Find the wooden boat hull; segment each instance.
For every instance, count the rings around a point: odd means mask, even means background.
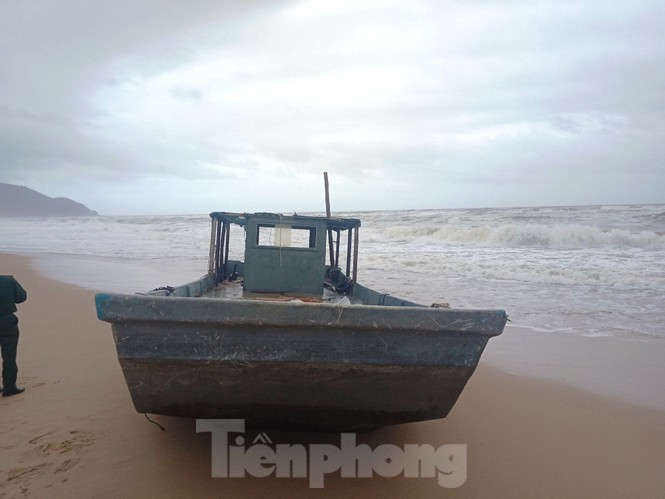
[[[274,302],[187,297],[204,293],[205,282],[179,292],[182,296],[98,294],[96,298],[98,318],[111,322],[118,356],[134,404],[138,412],[195,418],[242,418],[250,428],[313,431],[368,431],[388,425],[440,418],[447,416],[474,370],[490,337],[500,334],[507,320],[503,310],[460,310],[417,306],[358,286],[358,291],[380,298],[389,305],[339,305],[322,303]]]

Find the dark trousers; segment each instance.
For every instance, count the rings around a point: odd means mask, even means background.
[[[2,360],[2,372],[3,390],[14,388],[16,386],[18,367],[17,369],[16,358],[19,335],[19,330],[16,322],[7,324],[0,323],[0,345]]]

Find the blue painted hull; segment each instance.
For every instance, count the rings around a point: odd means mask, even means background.
[[[450,411],[477,365],[489,338],[501,334],[507,319],[503,310],[462,310],[424,307],[356,285],[351,299],[362,300],[365,305],[217,299],[205,297],[212,287],[208,276],[199,281],[176,289],[167,297],[166,292],[144,295],[97,294],[96,299],[98,318],[111,323],[118,356],[136,411],[192,418],[239,418],[259,429],[274,428],[309,431],[368,431],[387,425],[442,418]]]

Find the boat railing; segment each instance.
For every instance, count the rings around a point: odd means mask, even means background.
[[[214,286],[215,279],[213,275],[208,274],[195,281],[175,287],[169,286],[163,286],[152,290],[145,294],[152,296],[163,296],[186,297],[201,297],[211,290]]]

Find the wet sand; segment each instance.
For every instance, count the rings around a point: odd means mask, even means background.
[[[445,444],[467,444],[469,477],[461,487],[452,490],[440,487],[435,478],[341,478],[337,472],[325,477],[324,489],[310,489],[308,479],[264,478],[225,479],[211,477],[211,434],[195,432],[195,421],[153,416],[165,431],[134,411],[115,353],[110,325],[96,320],[92,291],[49,280],[31,270],[25,257],[0,254],[0,273],[14,274],[28,291],[28,301],[19,306],[21,337],[19,344],[19,384],[27,389],[23,395],[0,399],[0,497],[265,497],[480,497],[658,497],[665,491],[665,474],[661,473],[665,457],[665,412],[550,382],[503,372],[482,362],[447,419],[387,428],[357,439],[374,447],[383,444],[430,444],[436,448]],[[310,444],[339,442],[339,435],[293,435],[268,432],[273,441]],[[641,359],[634,359],[637,370]]]

